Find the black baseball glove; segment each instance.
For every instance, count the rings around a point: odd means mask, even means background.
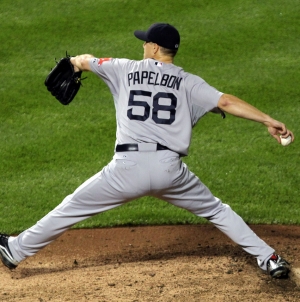
[[[70,57],[67,53],[66,56],[58,61],[56,65],[51,71],[48,75],[45,81],[45,85],[51,93],[60,103],[64,105],[68,105],[72,101],[76,95],[81,85],[81,78],[82,71],[75,72],[73,64],[70,61]]]

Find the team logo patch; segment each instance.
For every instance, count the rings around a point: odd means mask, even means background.
[[[163,65],[163,63],[159,62],[155,62],[155,65],[159,66],[157,67],[162,67]]]
[[[109,61],[112,59],[110,58],[100,58],[98,62],[98,65],[102,65],[104,62]]]

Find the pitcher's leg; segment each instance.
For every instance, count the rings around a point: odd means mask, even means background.
[[[80,186],[74,193],[66,197],[61,204],[60,204],[34,225],[17,236],[17,237],[9,237],[9,247],[14,259],[18,261],[24,260],[26,257],[31,256],[60,236],[65,231],[75,224],[96,214],[117,207],[127,200],[123,195],[107,183],[108,182],[101,171]]]
[[[206,218],[212,223],[232,240],[236,243],[240,245],[245,251],[257,258],[259,265],[263,270],[267,270],[267,261],[275,251],[275,250],[268,245],[253,232],[240,216],[231,209],[231,207],[226,204],[220,203],[219,208],[215,215]]]
[[[196,215],[207,219],[232,240],[243,248],[247,252],[257,258],[262,269],[266,270],[266,262],[274,252],[274,249],[269,246],[252,231],[239,215],[238,215],[227,205],[222,203],[220,199],[216,198],[204,184],[199,179],[199,178],[189,171],[186,165],[183,165],[174,175],[175,180],[172,188],[165,190],[161,198],[177,206],[188,210]]]

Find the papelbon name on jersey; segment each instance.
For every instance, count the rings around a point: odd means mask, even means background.
[[[177,77],[173,75],[166,74],[160,75],[160,73],[156,73],[152,71],[137,71],[128,74],[128,84],[129,86],[134,85],[146,84],[151,85],[157,85],[164,86],[178,90],[179,90],[182,79],[181,77]]]

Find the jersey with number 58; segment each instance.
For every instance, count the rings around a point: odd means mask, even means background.
[[[191,139],[192,128],[202,116],[217,106],[218,101],[222,93],[217,90],[208,84],[201,78],[184,71],[183,69],[173,64],[167,64],[151,59],[147,59],[139,61],[126,59],[104,58],[94,58],[90,60],[91,70],[101,78],[108,86],[113,96],[116,110],[117,126],[117,133],[116,144],[141,143],[159,143],[180,154],[187,155]]]

